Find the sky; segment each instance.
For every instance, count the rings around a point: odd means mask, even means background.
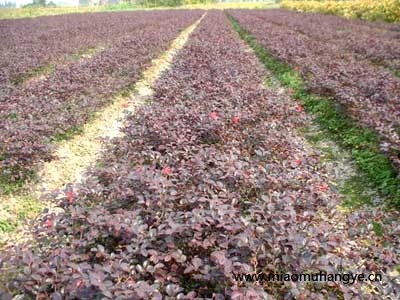
[[[62,4],[65,6],[76,6],[79,4],[79,0],[54,0],[52,1],[56,4]],[[28,4],[33,2],[33,0],[0,0],[0,3],[11,2],[15,2],[17,7]],[[50,2],[50,0],[48,0],[46,1]]]

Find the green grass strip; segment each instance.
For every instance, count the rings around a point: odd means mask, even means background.
[[[284,86],[293,90],[293,96],[296,100],[300,101],[307,111],[313,114],[320,127],[326,132],[328,137],[350,151],[356,165],[361,171],[367,182],[373,186],[387,198],[387,203],[399,209],[400,207],[400,179],[389,158],[380,151],[380,138],[373,130],[361,127],[355,120],[343,113],[343,109],[332,99],[316,95],[307,91],[305,82],[299,73],[288,65],[278,60],[256,41],[256,40],[250,33],[243,29],[240,25],[232,16],[228,16],[234,29],[247,44],[252,48],[259,59],[274,75],[281,83]]]

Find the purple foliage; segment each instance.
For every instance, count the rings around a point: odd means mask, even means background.
[[[228,13],[238,20],[242,27],[250,32],[257,40],[264,47],[273,55],[279,59],[293,66],[301,72],[311,90],[322,95],[333,96],[342,104],[341,108],[361,123],[377,131],[386,140],[382,145],[383,150],[388,151],[393,161],[400,165],[398,154],[400,150],[400,79],[382,67],[376,66],[365,60],[359,60],[350,53],[344,53],[338,45],[310,37],[288,27],[275,24],[269,20],[270,13],[245,10],[233,10]],[[261,14],[264,18],[257,18]],[[289,17],[292,13],[287,12]]]
[[[136,30],[144,28],[159,19],[165,20],[175,17],[175,12],[162,12],[158,11],[148,12],[124,12],[77,14],[73,14],[25,19],[0,20],[0,87],[5,88],[13,81],[30,71],[41,67],[48,63],[53,63],[61,60],[67,55],[98,46],[100,44],[110,44],[134,34]]]
[[[364,229],[369,221],[383,216],[367,212],[350,213],[344,228],[336,225],[338,196],[327,184],[327,170],[321,166],[319,153],[306,147],[296,130],[307,123],[307,117],[288,97],[276,90],[262,88],[263,68],[232,29],[223,12],[210,11],[174,60],[173,66],[157,83],[153,104],[141,108],[127,120],[124,137],[116,139],[104,155],[101,166],[92,170],[86,182],[63,200],[64,214],[46,216],[33,225],[37,247],[22,245],[3,261],[18,267],[14,288],[22,292],[44,298],[65,299],[352,299],[381,299],[381,295],[398,296],[398,287],[394,282],[385,284],[373,282],[370,290],[376,289],[380,295],[371,294],[358,283],[352,286],[340,284],[269,283],[264,285],[234,282],[232,272],[302,272],[323,270],[336,273],[340,265],[346,270],[360,273],[387,272],[398,262],[392,244],[397,242],[398,228],[385,227],[386,246],[372,242],[360,247],[354,241],[361,237],[375,241],[378,237]]]
[[[52,158],[52,146],[50,142],[52,136],[61,135],[73,130],[88,121],[90,115],[112,99],[113,95],[129,87],[139,79],[143,70],[150,65],[151,60],[157,57],[161,52],[166,50],[171,42],[181,30],[188,26],[201,16],[201,11],[170,11],[133,14],[137,27],[133,30],[128,25],[125,29],[127,35],[122,39],[116,39],[112,46],[94,56],[90,59],[71,63],[64,66],[59,66],[50,76],[26,86],[17,87],[4,91],[0,104],[0,167],[2,171],[0,175],[15,179],[23,178],[28,170],[33,170],[38,162]]]
[[[291,30],[295,30],[298,34],[302,34],[318,41],[332,43],[332,50],[339,52],[343,51],[352,54],[360,59],[364,58],[398,71],[400,71],[400,31],[390,30],[376,26],[368,26],[369,22],[364,22],[354,21],[335,16],[330,16],[314,13],[303,13],[277,9],[279,10],[259,10],[252,12],[252,17],[257,17],[265,22],[269,22]]]

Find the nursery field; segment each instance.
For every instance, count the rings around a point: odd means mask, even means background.
[[[392,299],[400,298],[400,77],[400,33],[398,25],[349,20],[340,17],[283,10],[231,10],[167,10],[90,14],[76,14],[16,20],[0,20],[0,228],[0,299]]]

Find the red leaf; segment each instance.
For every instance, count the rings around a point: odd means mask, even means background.
[[[129,106],[129,104],[127,103],[123,103],[122,106],[124,108],[128,108]]]
[[[217,119],[219,116],[217,112],[211,112],[209,116],[213,119]]]
[[[288,93],[290,94],[294,94],[295,93],[294,89],[290,89],[292,88],[288,89]]]
[[[300,105],[297,105],[297,108],[296,108],[298,112],[302,112],[304,110],[302,106],[303,105],[298,104]]]
[[[298,166],[299,165],[303,162],[299,159],[296,159],[295,162]]]
[[[239,117],[235,116],[234,118],[233,116],[232,122],[235,124],[239,123]]]
[[[73,202],[73,196],[74,198],[73,193],[72,191],[68,191],[66,194],[67,196],[68,202],[71,203]]]
[[[83,283],[83,280],[82,279],[78,279],[75,283],[76,288],[80,287]]]
[[[49,228],[53,226],[53,221],[51,219],[47,219],[45,222],[46,227]]]
[[[164,168],[162,172],[165,174],[169,176],[171,173],[171,168],[169,167],[165,167],[167,168]]]
[[[320,191],[325,192],[328,190],[328,186],[325,184],[321,185],[320,184],[319,189]]]

